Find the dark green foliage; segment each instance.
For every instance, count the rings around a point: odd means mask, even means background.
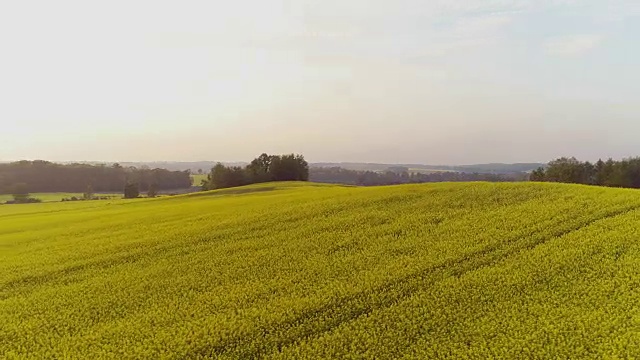
[[[273,181],[309,181],[309,166],[302,155],[288,154],[290,155],[270,155],[263,153],[244,168],[235,166],[231,167],[218,163],[211,171],[206,182],[203,182],[202,190],[209,190],[241,186],[255,183],[259,183]]]
[[[535,181],[540,182],[545,181],[545,170],[543,167],[539,167],[538,169],[532,171],[531,175],[530,176],[530,181]]]
[[[541,168],[533,172],[530,177],[530,181],[540,181],[570,183],[629,188],[640,188],[640,158],[630,158],[619,161],[615,161],[611,158],[606,161],[599,160],[594,164],[578,161],[575,157],[567,158],[563,157],[550,162],[546,169]]]
[[[69,198],[62,198],[61,201],[64,202],[86,201],[89,200],[109,200],[113,198],[116,198],[116,196],[110,196],[112,195],[106,196],[95,196],[95,195],[90,198],[84,198],[86,197],[79,198],[75,196],[73,196]]]
[[[0,191],[11,195],[11,188],[13,184],[20,183],[26,184],[31,192],[57,192],[80,193],[86,192],[88,183],[92,185],[92,192],[120,192],[128,181],[137,182],[142,190],[147,191],[151,184],[155,184],[159,190],[170,190],[185,189],[191,187],[191,179],[188,172],[180,171],[171,171],[163,169],[155,169],[128,167],[123,167],[117,164],[111,166],[103,165],[75,164],[58,164],[39,160],[35,161],[22,161],[0,165]]]
[[[7,201],[6,204],[17,204],[38,203],[42,201],[35,198],[30,197],[27,184],[23,183],[19,183],[10,187],[13,198],[13,200]]]
[[[569,183],[586,184],[591,183],[593,176],[593,166],[588,162],[583,163],[579,161],[574,157],[568,158],[563,157],[550,162],[545,172],[545,176],[544,177],[545,181]]]
[[[239,167],[228,167],[218,162],[211,171],[210,175],[208,177],[208,181],[203,186],[203,190],[209,190],[239,186],[245,185],[249,184],[247,171]]]
[[[157,196],[158,194],[157,185],[154,183],[152,183],[149,187],[147,194],[148,197],[153,198]]]
[[[129,183],[125,186],[124,191],[124,197],[125,199],[129,199],[138,198],[140,194],[139,187],[140,186],[136,183]]]
[[[256,183],[272,181],[274,180],[274,176],[271,171],[271,167],[275,156],[271,156],[263,152],[259,157],[254,159],[246,168],[247,173],[251,180],[251,181]]]
[[[273,181],[309,181],[309,168],[307,163],[302,155],[298,155],[290,154],[291,155],[272,156],[269,172],[273,178]]]
[[[36,203],[40,203],[43,201],[42,200],[35,198],[27,197],[29,198],[13,199],[15,200],[6,201],[5,204],[25,204]]]

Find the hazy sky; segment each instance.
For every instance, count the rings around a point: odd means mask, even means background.
[[[260,153],[302,152],[310,161],[352,161],[461,164],[465,163],[546,161],[566,154],[586,159],[640,155],[640,1],[634,0],[235,0],[178,1],[0,0],[0,160],[30,159],[127,161],[152,160],[249,160]]]

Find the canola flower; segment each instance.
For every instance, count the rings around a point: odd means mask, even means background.
[[[274,183],[154,200],[40,204],[0,207],[0,359],[79,358],[111,359],[258,358],[296,359],[307,358],[456,358],[634,358],[640,356],[640,290],[640,192],[561,184],[499,184],[481,183],[412,185],[363,188],[294,183]]]

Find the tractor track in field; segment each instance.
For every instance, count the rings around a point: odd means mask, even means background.
[[[368,290],[335,300],[317,308],[302,312],[292,320],[269,327],[263,327],[247,334],[243,334],[233,337],[222,343],[194,349],[186,358],[213,356],[229,356],[233,358],[260,358],[271,353],[280,351],[288,345],[318,337],[339,327],[378,310],[390,307],[413,295],[419,290],[450,277],[461,277],[468,273],[494,265],[520,252],[529,251],[554,239],[560,238],[588,227],[596,223],[640,209],[640,205],[608,210],[600,216],[566,226],[564,222],[557,225],[559,229],[550,236],[543,236],[533,230],[527,237],[519,239],[511,239],[467,254],[457,259],[450,260]],[[377,294],[376,298],[371,296]]]

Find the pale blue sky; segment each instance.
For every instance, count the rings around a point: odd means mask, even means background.
[[[640,100],[640,2],[627,0],[428,0],[314,0],[166,1],[152,0],[95,2],[83,0],[35,1],[0,1],[0,161],[23,159],[125,161],[174,160],[248,160],[262,152],[299,152],[312,161],[349,161],[460,164],[466,163],[546,161],[559,156],[574,155],[584,159],[640,155]]]

